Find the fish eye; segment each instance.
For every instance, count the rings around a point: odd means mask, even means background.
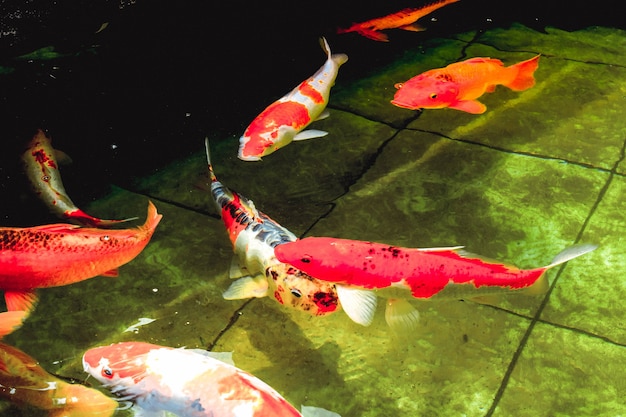
[[[306,256],[302,258],[299,260],[303,263],[309,263],[311,262],[311,258],[308,256]]]
[[[108,367],[103,367],[102,370],[102,375],[105,377],[110,378],[114,375],[113,374],[112,370]]]
[[[431,95],[430,93],[430,99],[435,99],[437,98],[437,94],[436,93],[432,93]]]
[[[292,295],[298,298],[300,298],[302,295],[301,291],[300,291],[297,289],[291,289],[290,291]]]
[[[397,89],[401,89],[403,87],[403,83],[397,83],[393,85],[395,86],[394,87]]]
[[[46,182],[50,181],[51,177],[47,175],[45,175],[41,177],[42,181]]]
[[[108,235],[104,235],[100,237],[100,240],[104,242],[108,241],[110,240],[110,236]]]

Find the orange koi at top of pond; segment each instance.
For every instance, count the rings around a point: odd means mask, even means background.
[[[96,389],[86,387],[80,384],[71,384],[50,374],[39,365],[38,361],[15,347],[0,343],[0,397],[18,405],[27,405],[48,411],[49,417],[108,417],[113,415],[118,407],[117,402]]]
[[[494,92],[497,85],[503,85],[515,91],[522,91],[530,88],[535,85],[534,73],[538,66],[540,54],[532,58],[507,67],[499,59],[483,58],[478,57],[451,64],[443,68],[429,70],[395,86],[397,90],[391,103],[396,106],[413,110],[427,109],[450,108],[474,114],[483,114],[486,110],[486,105],[476,100],[486,92]]]
[[[353,320],[365,325],[370,323],[374,312],[376,292],[393,300],[408,296],[419,299],[473,299],[493,295],[520,292],[539,294],[545,292],[549,285],[544,271],[596,249],[597,245],[585,244],[573,246],[559,253],[549,265],[529,270],[523,270],[511,265],[487,260],[464,251],[459,247],[421,249],[396,247],[388,244],[326,237],[307,237],[294,242],[285,243],[274,248],[278,260],[289,264],[318,279],[335,283],[343,309]],[[402,304],[398,310],[407,317],[418,317],[407,304]],[[394,312],[386,312],[387,323],[403,319],[390,317]],[[388,308],[394,308],[393,304],[388,304]]]
[[[92,227],[110,226],[118,223],[138,219],[135,217],[122,220],[105,220],[94,217],[86,213],[77,207],[70,198],[65,189],[60,174],[57,159],[50,138],[39,128],[27,146],[27,150],[21,155],[24,171],[30,182],[32,189],[50,210],[59,217],[81,225]]]
[[[67,285],[101,275],[116,275],[118,267],[131,261],[143,250],[150,240],[161,218],[153,204],[149,201],[147,218],[144,224],[136,228],[113,230],[86,228],[68,224],[54,224],[25,228],[16,228],[0,227],[0,290],[4,291],[6,304],[9,311],[30,311],[37,299],[35,292],[36,288],[43,288]]]
[[[426,29],[416,23],[416,21],[442,7],[461,0],[437,0],[433,2],[417,8],[407,8],[385,16],[368,20],[360,23],[355,23],[347,29],[338,29],[336,33],[340,34],[354,32],[373,40],[387,42],[388,38],[386,34],[380,32],[381,30],[398,28],[404,30],[418,32]]]

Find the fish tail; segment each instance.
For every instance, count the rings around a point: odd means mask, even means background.
[[[334,61],[337,66],[339,66],[343,64],[348,60],[348,56],[345,54],[332,54],[330,47],[325,37],[321,37],[320,40],[320,44],[322,48],[327,55],[327,59]]]
[[[592,244],[579,244],[567,248],[555,256],[550,265],[546,266],[545,269],[548,269],[557,266],[594,250],[598,247],[598,245]]]
[[[156,207],[150,200],[148,203],[148,209],[146,221],[142,227],[141,225],[141,229],[149,231],[154,231],[161,219],[162,215],[158,213]]]
[[[516,76],[510,83],[506,84],[507,87],[515,91],[520,91],[528,89],[535,85],[534,73],[538,66],[540,55],[538,55],[530,59],[518,63],[508,68],[516,72]]]
[[[209,141],[208,137],[205,137],[205,147],[206,155],[208,170],[210,177],[211,183],[216,182],[218,181],[214,173],[210,157],[210,150]],[[320,38],[324,39],[325,42],[325,38]]]

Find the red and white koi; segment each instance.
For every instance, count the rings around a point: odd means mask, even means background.
[[[125,400],[131,400],[142,415],[161,416],[169,412],[181,417],[299,417],[303,416],[336,417],[340,415],[320,408],[303,407],[302,415],[276,391],[258,378],[234,366],[230,360],[223,361],[214,357],[215,353],[194,349],[178,349],[139,342],[124,342],[106,346],[89,349],[83,356],[84,370]]]
[[[59,217],[78,224],[90,227],[104,227],[136,219],[136,217],[122,220],[105,220],[94,217],[86,213],[77,207],[70,198],[65,189],[60,174],[55,151],[52,147],[50,138],[39,128],[27,146],[27,150],[22,155],[22,161],[24,169],[33,190],[52,212]]]
[[[282,243],[296,241],[296,236],[263,213],[256,209],[253,202],[227,188],[216,178],[210,159],[208,139],[205,142],[208,167],[211,183],[211,192],[228,232],[236,257],[230,271],[230,278],[239,278],[223,293],[224,299],[238,299],[270,296],[281,304],[305,311],[313,315],[324,315],[336,311],[339,305],[334,284],[314,279],[291,266],[278,261],[274,255],[274,248]]]
[[[327,59],[324,65],[312,76],[300,84],[287,94],[269,106],[251,122],[240,139],[238,158],[247,161],[257,161],[262,157],[270,154],[294,141],[326,136],[328,132],[317,130],[303,130],[312,122],[325,118],[329,115],[325,110],[329,100],[331,88],[334,84],[340,66],[348,60],[347,54],[332,54],[329,46],[325,38],[321,38],[322,47],[327,54]]]
[[[416,310],[405,300],[407,295],[420,299],[477,299],[491,295],[518,292],[529,294],[540,294],[547,290],[548,282],[544,273],[551,268],[594,250],[598,246],[589,244],[577,245],[564,250],[547,266],[526,270],[502,263],[490,261],[464,251],[459,247],[423,249],[398,247],[380,243],[325,237],[308,237],[297,241],[283,244],[275,248],[276,259],[298,268],[316,278],[335,283],[343,309],[356,322],[367,325],[371,322],[376,304],[376,293],[391,299],[387,306],[386,319],[391,326],[410,323],[419,317]]]

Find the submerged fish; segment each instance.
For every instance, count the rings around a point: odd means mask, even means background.
[[[459,247],[425,249],[396,247],[387,244],[325,237],[308,237],[297,241],[283,244],[275,248],[276,259],[298,268],[316,278],[335,283],[343,309],[356,322],[367,326],[371,321],[376,304],[376,293],[391,298],[386,315],[388,323],[392,326],[417,320],[417,312],[404,300],[407,296],[419,299],[477,299],[490,295],[516,292],[524,292],[528,294],[539,294],[545,292],[549,285],[544,271],[596,249],[596,245],[588,244],[573,246],[563,251],[547,266],[526,270],[502,263],[487,260],[464,251]],[[394,306],[394,300],[401,304]]]
[[[214,358],[211,352],[197,350],[177,349],[139,342],[124,342],[88,350],[83,357],[84,370],[124,399],[133,401],[135,406],[145,415],[162,416],[168,411],[182,417],[282,417],[294,416],[340,417],[339,415],[320,408],[304,407],[302,415],[277,392],[261,380],[231,364]]]
[[[50,374],[40,367],[35,359],[14,347],[0,343],[0,397],[19,405],[27,405],[48,411],[50,417],[105,417],[112,416],[117,408],[117,402],[95,389],[89,388],[79,384],[70,384]]]
[[[162,216],[158,214],[154,205],[149,201],[147,218],[143,225],[135,228],[115,230],[109,230],[86,228],[68,224],[54,224],[25,228],[0,228],[0,289],[4,291],[7,308],[11,311],[31,311],[37,298],[35,289],[67,285],[100,275],[115,275],[118,267],[131,261],[143,250],[150,240]]]
[[[331,88],[334,84],[340,66],[348,60],[347,54],[332,54],[326,39],[322,37],[321,42],[324,50],[327,54],[327,61],[315,74],[296,87],[290,92],[269,106],[251,122],[241,137],[238,158],[247,161],[256,161],[287,145],[292,141],[302,140],[325,136],[327,132],[316,130],[303,130],[312,122],[329,116],[325,109],[328,103]]]
[[[355,32],[363,36],[376,41],[388,41],[387,35],[379,31],[389,29],[399,29],[416,32],[426,30],[416,22],[416,21],[442,7],[461,0],[437,0],[433,2],[417,8],[407,8],[391,14],[359,23],[355,23],[347,29],[338,29],[337,34]]]
[[[486,106],[476,100],[486,92],[494,92],[497,85],[503,85],[515,91],[523,91],[535,85],[534,72],[538,67],[539,55],[530,59],[507,67],[499,59],[483,58],[475,58],[451,64],[446,67],[427,71],[395,86],[398,90],[391,103],[399,107],[415,110],[427,109],[451,108],[474,114],[480,114],[486,112]]]
[[[271,296],[281,304],[305,311],[313,315],[323,315],[334,312],[338,307],[338,298],[333,284],[314,279],[289,265],[279,262],[274,255],[274,248],[283,243],[297,240],[295,235],[255,208],[253,202],[228,189],[216,178],[210,159],[208,139],[205,142],[208,167],[211,183],[211,192],[224,222],[236,256],[230,271],[230,278],[238,278],[224,294],[224,299],[238,299]]]
[[[52,147],[50,138],[39,128],[37,132],[28,144],[27,149],[22,155],[22,161],[24,169],[34,191],[52,212],[59,217],[85,226],[94,227],[108,226],[136,219],[136,217],[122,220],[106,220],[93,217],[80,209],[72,202],[63,185],[56,158],[56,152]]]

